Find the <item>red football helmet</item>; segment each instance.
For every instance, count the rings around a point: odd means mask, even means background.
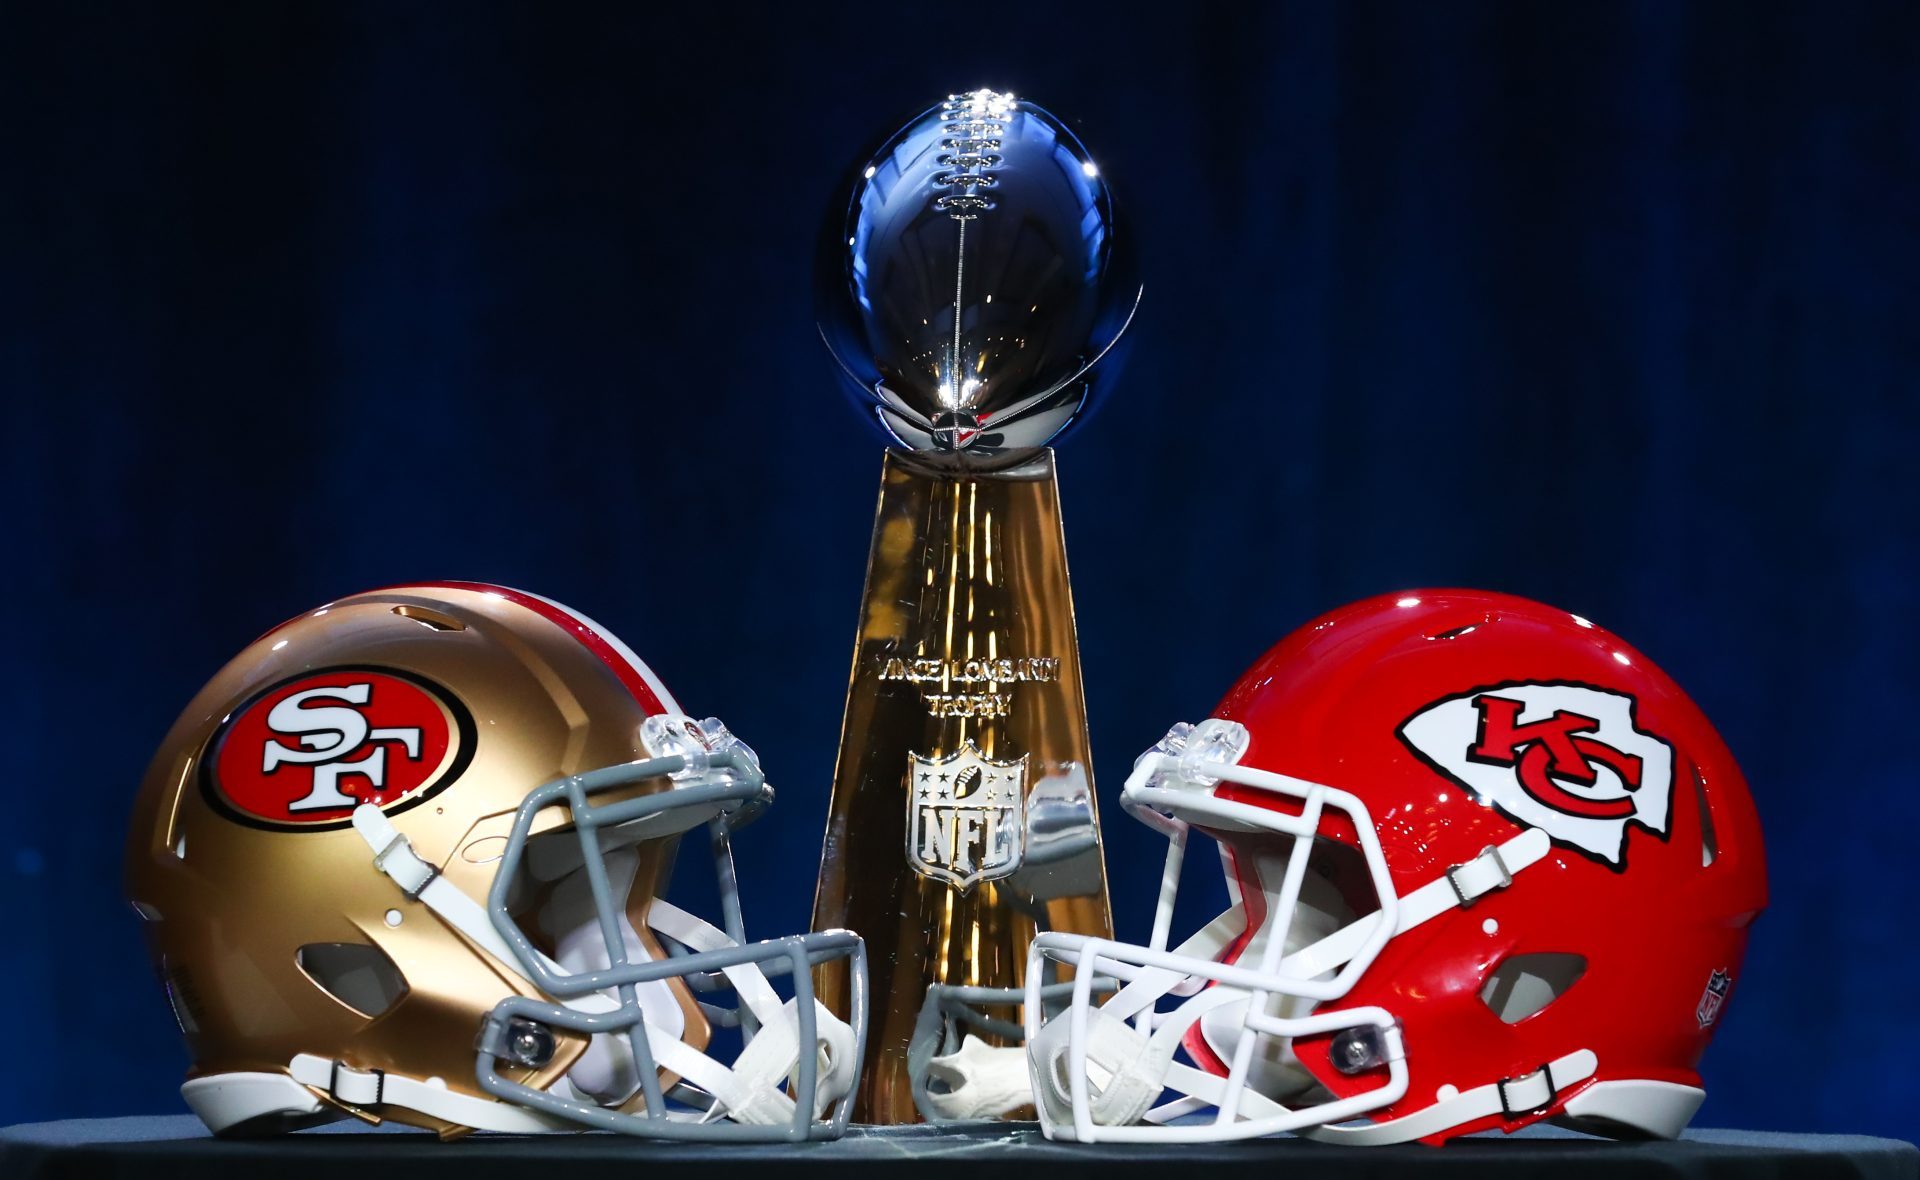
[[[1601,1133],[1676,1136],[1705,1097],[1696,1067],[1737,978],[1750,924],[1767,899],[1761,829],[1740,768],[1696,704],[1641,653],[1582,618],[1513,596],[1458,590],[1416,591],[1366,600],[1321,617],[1284,639],[1239,680],[1208,722],[1178,728],[1139,761],[1122,794],[1128,810],[1172,841],[1152,941],[1146,948],[1049,932],[1034,943],[1026,979],[1043,980],[1045,958],[1076,968],[1076,1002],[1050,1020],[1035,995],[1026,1006],[1032,1084],[1050,1138],[1125,1140],[1241,1138],[1287,1130],[1342,1143],[1433,1141],[1552,1118]],[[1182,946],[1167,948],[1180,864],[1190,826],[1218,840],[1234,904]],[[1096,1008],[1097,977],[1123,985]]]

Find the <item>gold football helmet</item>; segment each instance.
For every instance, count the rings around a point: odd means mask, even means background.
[[[672,1138],[831,1138],[845,1128],[864,1036],[864,951],[858,936],[840,930],[747,943],[733,873],[729,836],[772,802],[753,752],[716,721],[691,721],[640,658],[591,620],[534,594],[474,583],[435,583],[368,592],[310,611],[257,639],[205,686],[165,738],[137,799],[127,853],[127,888],[192,1058],[183,1097],[216,1134],[265,1134],[338,1118],[391,1119],[453,1136],[475,1129],[518,1133],[595,1128]],[[709,827],[722,921],[717,927],[662,899],[681,834]],[[857,986],[849,1024],[812,999],[810,967],[845,957]]]

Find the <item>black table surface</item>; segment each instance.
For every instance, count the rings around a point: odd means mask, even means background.
[[[271,1140],[213,1140],[190,1114],[34,1123],[0,1129],[0,1176],[8,1178],[121,1177],[156,1180],[233,1174],[275,1180],[364,1180],[390,1176],[416,1180],[488,1180],[493,1176],[522,1180],[539,1167],[646,1167],[648,1178],[732,1175],[749,1168],[757,1179],[866,1173],[878,1176],[909,1168],[916,1179],[948,1176],[987,1180],[1013,1175],[1168,1176],[1175,1168],[1200,1167],[1212,1176],[1258,1175],[1298,1180],[1404,1177],[1411,1174],[1497,1180],[1501,1176],[1608,1177],[1642,1176],[1874,1178],[1920,1180],[1920,1150],[1902,1141],[1861,1136],[1695,1130],[1676,1142],[1613,1142],[1542,1127],[1517,1135],[1475,1137],[1435,1149],[1418,1145],[1362,1148],[1280,1139],[1228,1144],[1161,1146],[1052,1144],[1032,1124],[976,1123],[943,1127],[857,1128],[840,1142],[773,1146],[720,1146],[653,1142],[601,1134],[520,1137],[484,1135],[444,1144],[426,1133],[340,1124]]]

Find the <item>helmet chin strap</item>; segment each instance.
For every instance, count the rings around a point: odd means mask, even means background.
[[[665,1029],[653,1021],[654,1005],[641,1005],[648,1045],[657,1065],[713,1095],[715,1103],[708,1111],[674,1116],[703,1122],[726,1116],[739,1122],[769,1125],[792,1121],[795,1103],[781,1090],[799,1062],[799,1020],[794,1002],[782,1002],[759,966],[748,961],[719,969],[760,1025],[730,1068],[682,1041],[678,1029]],[[393,1104],[479,1129],[526,1132],[576,1128],[573,1124],[506,1103],[456,1094],[434,1084],[379,1071],[361,1071],[321,1058],[300,1054],[288,1067],[296,1080],[323,1090],[346,1105]],[[352,825],[374,852],[374,868],[388,876],[409,900],[419,902],[522,979],[527,979],[515,954],[495,928],[486,910],[425,862],[379,808],[363,804],[354,811]],[[854,1031],[815,1000],[816,1054],[821,1061],[813,1117],[850,1091],[856,1069]],[[656,897],[648,907],[648,926],[696,953],[736,946],[726,932]],[[595,1090],[624,1102],[632,1094],[610,1048],[582,1074],[583,1091],[570,1077],[568,1084],[599,1105]],[[619,1000],[598,992],[560,1000],[567,1007],[587,1013],[615,1012]],[[592,966],[586,951],[563,952],[561,963],[542,957],[557,975]],[[630,953],[640,939],[623,920]],[[600,1035],[594,1042],[613,1042],[623,1038]],[[677,1002],[665,1005],[679,1015]],[[633,1073],[630,1056],[624,1072]]]
[[[1301,1129],[1300,1135],[1320,1141],[1359,1145],[1374,1145],[1407,1142],[1431,1136],[1489,1116],[1504,1114],[1511,1117],[1544,1109],[1552,1104],[1560,1090],[1591,1078],[1599,1067],[1596,1053],[1583,1047],[1544,1065],[1532,1072],[1460,1091],[1402,1117],[1361,1126],[1318,1126]]]
[[[295,1082],[320,1091],[339,1104],[376,1115],[386,1107],[401,1107],[451,1124],[487,1131],[527,1134],[554,1133],[578,1129],[547,1114],[451,1091],[440,1078],[418,1079],[389,1071],[356,1069],[339,1061],[302,1053],[290,1060],[287,1072]]]
[[[969,1034],[957,1052],[932,1058],[928,1069],[948,1087],[945,1093],[929,1093],[924,1100],[935,1117],[951,1120],[996,1118],[1035,1101],[1028,1069],[1029,1048],[1023,1046],[993,1047]],[[1150,1008],[1161,996],[1177,993],[1188,976],[1149,968],[1139,971],[1130,982],[1093,1011],[1123,1022]],[[1238,904],[1223,912],[1174,950],[1175,954],[1213,961],[1244,933],[1247,912]],[[1107,1037],[1111,1043],[1118,1035],[1109,1031]],[[1110,1046],[1109,1057],[1119,1052]],[[1045,1027],[1060,1023],[1058,1017]]]
[[[1198,1035],[1221,1062],[1233,1062],[1242,1037],[1257,1038],[1249,1056],[1248,1087],[1282,1103],[1320,1088],[1317,1079],[1296,1059],[1291,1038],[1260,1038],[1249,1026],[1247,1019],[1251,996],[1239,1003],[1212,1009],[1199,1022]],[[1284,953],[1291,954],[1337,931],[1349,916],[1335,887],[1321,878],[1309,874],[1302,882],[1299,902],[1292,921],[1286,924]],[[1254,881],[1266,895],[1268,913],[1280,903],[1275,883],[1281,880],[1285,866],[1269,856],[1250,855]],[[1302,1018],[1313,1010],[1316,1002],[1306,997],[1276,993],[1268,995],[1262,1009],[1265,1015],[1281,1018]],[[1279,929],[1275,922],[1262,922],[1233,959],[1242,965],[1263,962],[1267,944]],[[1330,971],[1315,978],[1327,979]]]
[[[1249,1011],[1246,989],[1217,983],[1164,1016],[1151,1013],[1156,1002],[1190,984],[1196,972],[1156,966],[1137,967],[1101,956],[1094,959],[1098,970],[1131,980],[1103,1005],[1088,1012],[1085,1045],[1070,1044],[1071,1009],[1049,1020],[1031,1046],[1034,1075],[1043,1079],[1038,1097],[1051,1129],[1071,1136],[1076,1123],[1070,1091],[1070,1054],[1078,1047],[1086,1059],[1091,1123],[1116,1129],[1138,1121],[1163,1122],[1208,1105],[1232,1104],[1234,1120],[1266,1124],[1247,1134],[1265,1134],[1336,1121],[1397,1100],[1398,1094],[1362,1095],[1296,1111],[1232,1080],[1171,1060],[1180,1036],[1196,1021],[1231,1004],[1241,1005],[1242,1036],[1265,1035],[1260,1025],[1278,1022]],[[1519,1111],[1539,1108],[1532,1091],[1543,1086],[1550,1092],[1593,1075],[1592,1053],[1581,1049],[1531,1075],[1473,1088],[1399,1120],[1369,1128],[1316,1127],[1312,1134],[1354,1142],[1386,1142],[1423,1137],[1503,1109]],[[1394,936],[1402,935],[1444,913],[1511,885],[1515,874],[1541,861],[1551,844],[1544,830],[1527,830],[1397,899]],[[1340,969],[1372,939],[1382,914],[1376,911],[1282,957],[1275,976],[1307,981]],[[1245,927],[1245,912],[1238,904],[1170,953],[1211,966]],[[1338,1010],[1289,1022],[1343,1027]],[[1165,1088],[1186,1096],[1152,1111],[1146,1105]],[[1378,1009],[1356,1009],[1349,1024],[1359,1025]],[[1399,1058],[1397,1029],[1390,1038],[1389,1063]],[[1219,1128],[1225,1138],[1235,1134],[1230,1122]]]
[[[1088,1012],[1086,1056],[1092,1120],[1101,1126],[1125,1126],[1142,1120],[1161,1093],[1176,1065],[1172,1058],[1188,1028],[1213,1011],[1248,1001],[1246,993],[1235,988],[1214,986],[1186,1000],[1148,1035],[1100,1007]],[[1053,1123],[1065,1125],[1073,1123],[1073,1099],[1067,1061],[1070,1024],[1058,1018],[1045,1024],[1031,1049],[1042,1083],[1036,1098]]]
[[[781,1090],[800,1060],[798,1001],[781,1001],[757,964],[743,963],[720,968],[740,999],[762,1026],[748,1041],[730,1069],[675,1039],[657,1062],[715,1096],[717,1114],[726,1114],[738,1121],[769,1125],[792,1121],[795,1103]],[[813,1115],[817,1119],[830,1104],[850,1092],[858,1063],[854,1060],[855,1032],[816,1000],[813,1011],[818,1042],[813,1048],[820,1065]],[[724,931],[657,897],[649,909],[649,926],[695,952],[713,951],[737,945]],[[692,1055],[721,1069],[706,1082],[675,1064]]]
[[[537,919],[553,944],[558,967],[573,975],[606,970],[612,965],[591,893],[582,874],[575,873],[558,880]],[[642,1087],[630,1042],[620,1033],[597,1033],[565,1077],[580,1100],[607,1106],[621,1105]],[[651,1028],[658,1028],[664,1037],[680,1039],[685,1029],[684,1012],[666,980],[653,980],[632,985]],[[629,847],[602,856],[613,896],[625,903],[638,870],[638,855]],[[649,963],[655,957],[635,929],[624,906],[613,914],[627,963]],[[600,991],[617,1008],[620,999],[615,988]]]

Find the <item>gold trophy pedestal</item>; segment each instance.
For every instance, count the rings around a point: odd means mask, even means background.
[[[1052,450],[1043,449],[987,466],[958,466],[952,457],[895,449],[886,454],[830,808],[813,928],[852,928],[867,940],[873,1002],[856,1122],[895,1124],[919,1121],[908,1077],[907,1048],[929,985],[1017,988],[1023,981],[1028,945],[1038,931],[1057,930],[1108,936],[1111,930],[1094,794],[1080,666]],[[845,965],[820,967],[816,984],[822,1000],[844,1017],[849,999]]]

